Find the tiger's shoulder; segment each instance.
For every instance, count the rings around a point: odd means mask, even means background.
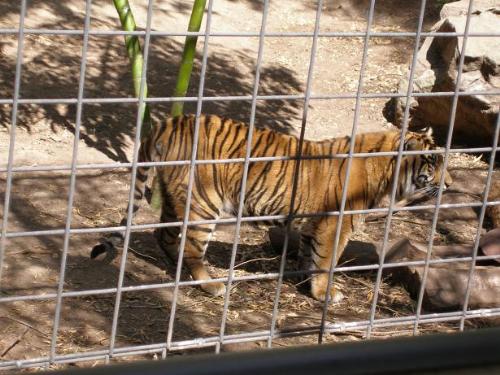
[[[361,133],[356,136],[356,150],[359,152],[395,151],[399,149],[401,138],[401,130],[388,130],[384,131]],[[423,131],[407,131],[404,136],[404,150],[423,150],[434,149],[436,146],[434,139],[432,136],[432,129],[428,128]]]

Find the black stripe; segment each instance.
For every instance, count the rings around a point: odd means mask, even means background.
[[[315,246],[312,242],[310,247],[312,252],[318,257],[324,259],[328,257],[326,256],[320,255],[317,249],[316,248],[316,244]]]
[[[251,149],[251,156],[254,157],[257,155],[258,151],[258,149],[261,143],[263,138],[263,134],[262,133],[255,130],[253,134],[258,136],[258,137],[255,141],[255,137],[253,140],[254,142]]]
[[[187,235],[186,238],[189,242],[198,252],[202,253],[204,252],[204,248],[208,241],[198,239]]]
[[[202,207],[198,205],[192,205],[191,207],[191,211],[196,214],[196,215],[202,219],[207,220],[211,220],[215,218],[216,217],[212,214],[208,212]]]
[[[183,259],[185,260],[194,259],[199,260],[203,259],[203,255],[197,255],[199,256],[194,255],[188,256],[185,254],[184,253]]]
[[[191,231],[198,231],[206,233],[211,233],[213,230],[213,228],[208,228],[203,226],[193,225],[195,226],[190,226],[189,229]]]
[[[195,182],[197,193],[198,193],[200,197],[213,212],[213,213],[218,214],[219,212],[219,207],[218,207],[212,202],[210,198],[207,194],[207,192],[205,188],[201,183],[199,176],[200,175],[196,175],[195,178]]]

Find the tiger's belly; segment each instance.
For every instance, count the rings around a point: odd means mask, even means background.
[[[262,229],[279,226],[280,227],[285,226],[290,218],[290,204],[282,204],[281,200],[275,199],[264,199],[257,201],[247,200],[245,202],[243,212],[243,217],[247,217],[250,218],[249,223],[254,226]],[[308,217],[301,216],[301,212],[296,208],[294,216],[297,215],[300,217],[293,217],[291,223],[293,228],[299,231],[308,220]],[[232,214],[237,215],[237,211]]]

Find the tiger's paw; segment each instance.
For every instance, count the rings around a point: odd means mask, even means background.
[[[201,284],[201,288],[206,292],[210,294],[215,297],[221,296],[225,294],[226,290],[225,284],[220,282],[217,282],[213,283]]]
[[[341,302],[344,297],[343,293],[338,290],[335,288],[331,288],[330,291],[330,297],[329,302],[333,304],[335,304]],[[326,290],[321,290],[323,291],[311,291],[312,296],[317,300],[323,302],[326,300]]]
[[[343,293],[339,290],[335,288],[332,288],[330,292],[330,302],[334,304],[341,302],[344,298],[344,297]]]
[[[323,302],[326,300],[327,294],[328,275],[321,275],[316,277],[311,280],[311,293],[314,298],[319,301]],[[343,293],[338,289],[334,286],[332,286],[329,291],[330,297],[328,302],[335,304],[340,302],[344,297]]]

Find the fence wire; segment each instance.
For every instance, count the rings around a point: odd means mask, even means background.
[[[91,29],[92,0],[85,0],[84,29],[50,29],[25,27],[28,0],[20,0],[19,29],[0,28],[0,35],[18,37],[13,98],[0,98],[0,105],[12,105],[8,161],[0,172],[6,174],[5,194],[0,243],[0,285],[2,289],[9,289],[1,279],[8,239],[60,235],[64,236],[56,293],[0,296],[0,304],[28,301],[55,301],[55,306],[49,355],[32,359],[27,352],[24,359],[0,361],[0,369],[38,367],[82,361],[99,360],[154,353],[166,358],[168,353],[197,348],[212,348],[217,354],[223,345],[265,340],[271,348],[275,339],[316,334],[320,344],[325,335],[354,330],[365,330],[367,339],[377,328],[413,325],[413,333],[417,335],[420,324],[441,322],[459,322],[459,330],[464,330],[464,320],[500,316],[500,308],[469,309],[469,302],[475,268],[478,261],[500,259],[500,255],[481,256],[477,253],[487,207],[500,206],[499,200],[488,201],[500,131],[500,117],[496,123],[495,135],[491,147],[451,148],[458,100],[471,95],[500,96],[500,90],[484,92],[459,91],[466,53],[461,54],[457,66],[456,89],[452,92],[413,93],[414,78],[421,39],[425,37],[462,37],[462,52],[471,37],[499,37],[500,33],[468,32],[474,2],[470,0],[464,32],[423,32],[426,0],[421,0],[417,32],[377,32],[371,29],[376,1],[370,0],[365,32],[320,32],[320,21],[323,10],[323,0],[317,0],[315,24],[313,32],[266,32],[270,0],[263,0],[260,32],[211,32],[214,0],[208,0],[205,28],[202,32],[168,32],[152,29],[153,0],[148,0],[146,28],[136,32]],[[300,161],[315,158],[302,155],[302,145],[308,120],[308,109],[312,101],[341,100],[355,100],[351,139],[357,135],[362,99],[379,99],[402,98],[406,103],[400,139],[407,132],[411,99],[421,97],[448,97],[452,100],[446,146],[443,150],[421,151],[404,151],[402,141],[397,152],[355,153],[352,141],[348,153],[320,157],[324,159],[346,159],[347,163],[340,207],[335,211],[298,214],[293,213],[297,191]],[[328,287],[332,287],[335,276],[341,272],[374,270],[376,274],[369,318],[361,321],[328,323],[329,297],[323,305],[320,323],[292,329],[279,328],[277,324],[280,307],[280,297],[284,278],[290,276],[309,276],[321,271],[285,271],[292,221],[296,219],[337,216],[332,262],[329,270]],[[388,208],[346,210],[347,190],[353,159],[377,156],[395,156],[397,172],[405,155],[443,154],[445,169],[452,153],[490,153],[484,194],[481,202],[463,203],[443,203],[444,173],[441,179],[435,204],[396,207],[397,173],[392,185]],[[83,40],[77,98],[20,98],[25,35],[82,36]],[[76,104],[75,131],[71,164],[61,165],[14,166],[14,155],[19,105]],[[138,98],[118,97],[85,98],[84,91],[88,50],[91,36],[121,36],[136,35],[144,38],[144,62],[141,74],[140,94]],[[40,230],[8,231],[9,213],[11,209],[13,175],[22,172],[51,172],[70,171],[65,228]],[[78,149],[84,104],[130,103],[138,105],[132,163],[78,163]],[[164,37],[187,36],[200,36],[204,38],[198,95],[194,97],[144,97],[151,37]],[[169,103],[177,101],[196,103],[196,120],[192,152],[188,160],[139,163],[138,158],[142,120],[140,114],[147,103]],[[129,209],[125,226],[78,228],[71,226],[78,171],[130,169]],[[138,166],[189,166],[189,179],[185,212],[182,220],[176,222],[137,224],[132,222],[135,180]],[[81,290],[64,290],[67,258],[71,236],[82,234],[102,234],[123,231],[125,239],[116,287]],[[115,297],[109,345],[108,349],[71,353],[58,353],[58,336],[64,298],[109,295]],[[200,119],[204,103],[217,101],[238,101],[250,103],[251,107],[245,158],[196,160]],[[212,38],[227,38],[231,37],[258,38],[258,50],[254,70],[252,95],[228,96],[204,96],[209,43]],[[174,281],[153,284],[123,285],[131,232],[172,227],[180,228],[181,237]],[[173,298],[164,341],[156,344],[120,346],[116,343],[119,317],[124,308],[120,302],[124,292],[172,289]],[[260,77],[266,38],[309,38],[311,45],[305,93],[296,95],[259,95]],[[210,220],[189,220],[196,165],[239,163],[244,165],[239,201],[235,217]],[[303,105],[298,151],[294,157],[251,157],[251,147],[258,101],[302,101]],[[180,280],[188,227],[201,224],[235,224],[235,230],[227,276],[206,281]],[[364,43],[356,93],[341,93],[329,95],[317,95],[312,92],[312,81],[319,38],[339,38],[363,38]],[[289,215],[244,216],[244,200],[250,163],[275,161],[296,160]],[[406,93],[363,93],[370,37],[394,38],[414,38],[414,46]],[[180,287],[222,282],[226,285],[221,323],[217,334],[180,341],[174,339],[175,319]],[[242,223],[285,220],[287,224],[278,272],[239,276],[234,273]],[[377,264],[348,266],[335,264],[343,216],[370,213],[387,213],[380,259]],[[273,300],[273,310],[269,329],[229,335],[226,329],[233,283],[240,281],[259,281],[276,280],[277,284]],[[399,212],[415,212],[433,209],[431,229],[425,261],[385,262],[385,253],[388,248],[392,214]],[[431,259],[440,209],[479,208],[479,221],[471,257]],[[414,315],[377,319],[376,314],[383,271],[400,266],[424,266],[423,280],[419,292]],[[428,313],[422,310],[425,285],[430,265],[468,263],[470,268],[463,306],[455,311]]]

